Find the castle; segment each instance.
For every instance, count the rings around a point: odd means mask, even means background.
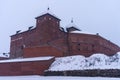
[[[72,20],[70,24],[67,27],[65,31],[60,25],[60,19],[53,14],[49,12],[49,9],[48,12],[45,13],[37,17],[36,18],[36,26],[35,28],[29,27],[27,31],[21,32],[17,31],[16,34],[12,35],[11,37],[10,54],[10,58],[23,58],[30,57],[47,56],[55,56],[57,57],[75,55],[80,55],[89,56],[95,53],[103,53],[110,56],[111,55],[115,54],[116,52],[120,51],[120,47],[106,39],[102,37],[97,33],[98,34],[93,34],[85,33],[77,28],[74,24]]]
[[[94,34],[86,33],[77,28],[74,24],[72,20],[70,24],[70,25],[67,26],[66,30],[60,26],[60,22],[61,20],[53,14],[49,12],[49,9],[48,11],[35,18],[36,20],[36,26],[34,29],[32,26],[28,28],[28,30],[23,32],[17,31],[15,32],[17,33],[11,36],[10,51],[10,58],[6,60],[0,60],[0,75],[44,75],[44,70],[47,70],[52,63],[54,61],[55,57],[59,57],[77,55],[83,55],[87,57],[93,54],[100,53],[102,53],[110,56],[120,51],[120,47],[108,40],[102,37],[97,33],[98,34]]]

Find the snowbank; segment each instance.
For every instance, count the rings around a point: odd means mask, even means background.
[[[118,52],[118,53],[112,56],[107,56],[101,53],[97,53],[92,55],[93,56],[88,57],[80,56],[81,55],[73,56],[59,58],[56,58],[56,59],[50,67],[49,70],[52,71],[57,71],[72,70],[79,70],[94,69],[120,69],[120,52]]]

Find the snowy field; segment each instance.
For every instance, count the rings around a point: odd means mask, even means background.
[[[49,77],[44,76],[46,77],[43,76],[10,76],[12,77],[6,76],[2,76],[1,75],[0,80],[99,80],[97,79],[102,80],[120,80],[120,78],[112,78],[98,77],[65,77],[57,76],[53,77],[55,76]]]

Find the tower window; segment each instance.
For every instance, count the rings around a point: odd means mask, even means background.
[[[51,18],[48,19],[51,20]]]
[[[96,46],[92,45],[92,51],[94,51],[94,47]]]
[[[38,20],[38,23],[40,23],[40,20]]]
[[[46,20],[46,17],[44,17],[44,20]]]
[[[77,50],[80,51],[80,48]]]

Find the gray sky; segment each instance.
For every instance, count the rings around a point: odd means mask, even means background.
[[[56,15],[62,20],[61,22],[61,26],[64,27],[70,23],[72,17],[74,20],[74,22],[81,30],[95,33],[99,33],[100,35],[113,42],[119,45],[120,47],[120,30],[119,32],[120,26],[120,0],[0,0],[0,29],[1,27],[0,34],[1,39],[0,44],[0,53],[5,52],[9,52],[10,40],[10,35],[16,34],[14,33],[18,30],[26,31],[29,26],[35,26],[35,17],[41,15],[39,14],[45,11],[49,5],[51,12],[52,12]]]

